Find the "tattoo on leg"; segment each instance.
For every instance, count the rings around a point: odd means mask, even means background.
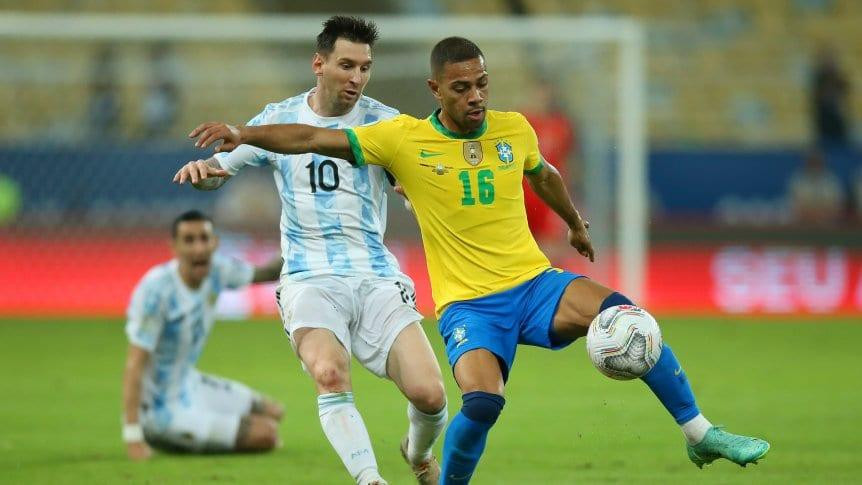
[[[244,442],[250,430],[251,426],[251,416],[241,416],[236,439],[236,446]]]
[[[267,409],[266,400],[260,397],[255,397],[252,402],[250,413],[253,414],[266,414]]]

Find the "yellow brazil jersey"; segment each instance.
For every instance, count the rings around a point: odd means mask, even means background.
[[[542,162],[534,130],[521,113],[488,111],[482,127],[472,133],[461,135],[451,132],[440,123],[436,112],[426,119],[419,119],[406,115],[346,130],[357,165],[372,164],[383,166],[392,173],[404,189],[411,203],[420,227],[437,315],[451,302],[471,299],[511,288],[534,277],[550,267],[549,261],[540,250],[528,228],[522,185],[523,173],[541,170]]]

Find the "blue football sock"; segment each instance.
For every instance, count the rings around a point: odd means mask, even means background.
[[[505,403],[504,397],[498,395],[482,392],[470,392],[463,395],[463,404],[460,412],[454,417],[450,423],[445,436],[442,459],[441,485],[465,484],[469,482],[474,472],[485,447],[488,432],[496,421]]]
[[[662,353],[656,365],[645,375],[641,378],[650,388],[674,418],[678,424],[684,424],[700,414],[695,402],[694,396],[684,371],[669,346],[664,343]],[[614,292],[603,301],[600,306],[600,312],[610,307],[618,305],[633,305],[632,301],[618,292]]]
[[[650,388],[674,418],[678,424],[684,424],[700,414],[692,391],[684,371],[668,345],[664,344],[660,358],[654,367],[641,378]]]

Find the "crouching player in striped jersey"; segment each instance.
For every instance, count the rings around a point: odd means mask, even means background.
[[[222,289],[234,289],[253,283],[277,280],[281,265],[280,259],[257,269],[246,263],[214,254],[218,243],[210,218],[197,211],[189,211],[179,216],[172,225],[174,259],[156,266],[146,273],[134,292],[129,306],[126,332],[129,343],[123,382],[124,420],[122,433],[130,459],[143,460],[151,456],[150,445],[169,451],[204,452],[269,451],[278,444],[277,426],[283,414],[282,406],[237,382],[199,372],[194,366],[213,326],[215,303]]]
[[[439,366],[420,323],[422,316],[416,311],[413,284],[382,242],[386,224],[387,174],[380,166],[356,169],[346,160],[311,153],[285,156],[245,145],[232,152],[187,164],[175,175],[175,182],[190,180],[196,188],[214,190],[246,166],[271,168],[283,207],[280,225],[284,265],[277,295],[285,330],[294,348],[316,385],[320,421],[323,431],[353,479],[360,484],[384,484],[366,427],[354,401],[349,368],[351,354],[375,376],[391,379],[407,399],[408,432],[401,442],[401,452],[420,484],[437,484],[440,470],[430,450],[447,423],[446,398]],[[318,80],[315,88],[279,103],[272,103],[247,124],[252,126],[296,122],[331,128],[346,128],[395,117],[399,112],[361,94],[371,73],[371,48],[378,35],[374,24],[361,19],[335,16],[325,22],[311,66]]]

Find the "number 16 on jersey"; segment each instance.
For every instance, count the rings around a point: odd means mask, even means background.
[[[494,178],[494,172],[488,169],[484,169],[477,172],[477,181],[476,185],[478,190],[478,199],[481,205],[488,205],[493,203],[495,195],[493,182]],[[463,170],[459,172],[459,178],[463,187],[463,196],[461,200],[462,205],[467,206],[476,205],[476,200],[473,195],[472,183],[469,170]]]

